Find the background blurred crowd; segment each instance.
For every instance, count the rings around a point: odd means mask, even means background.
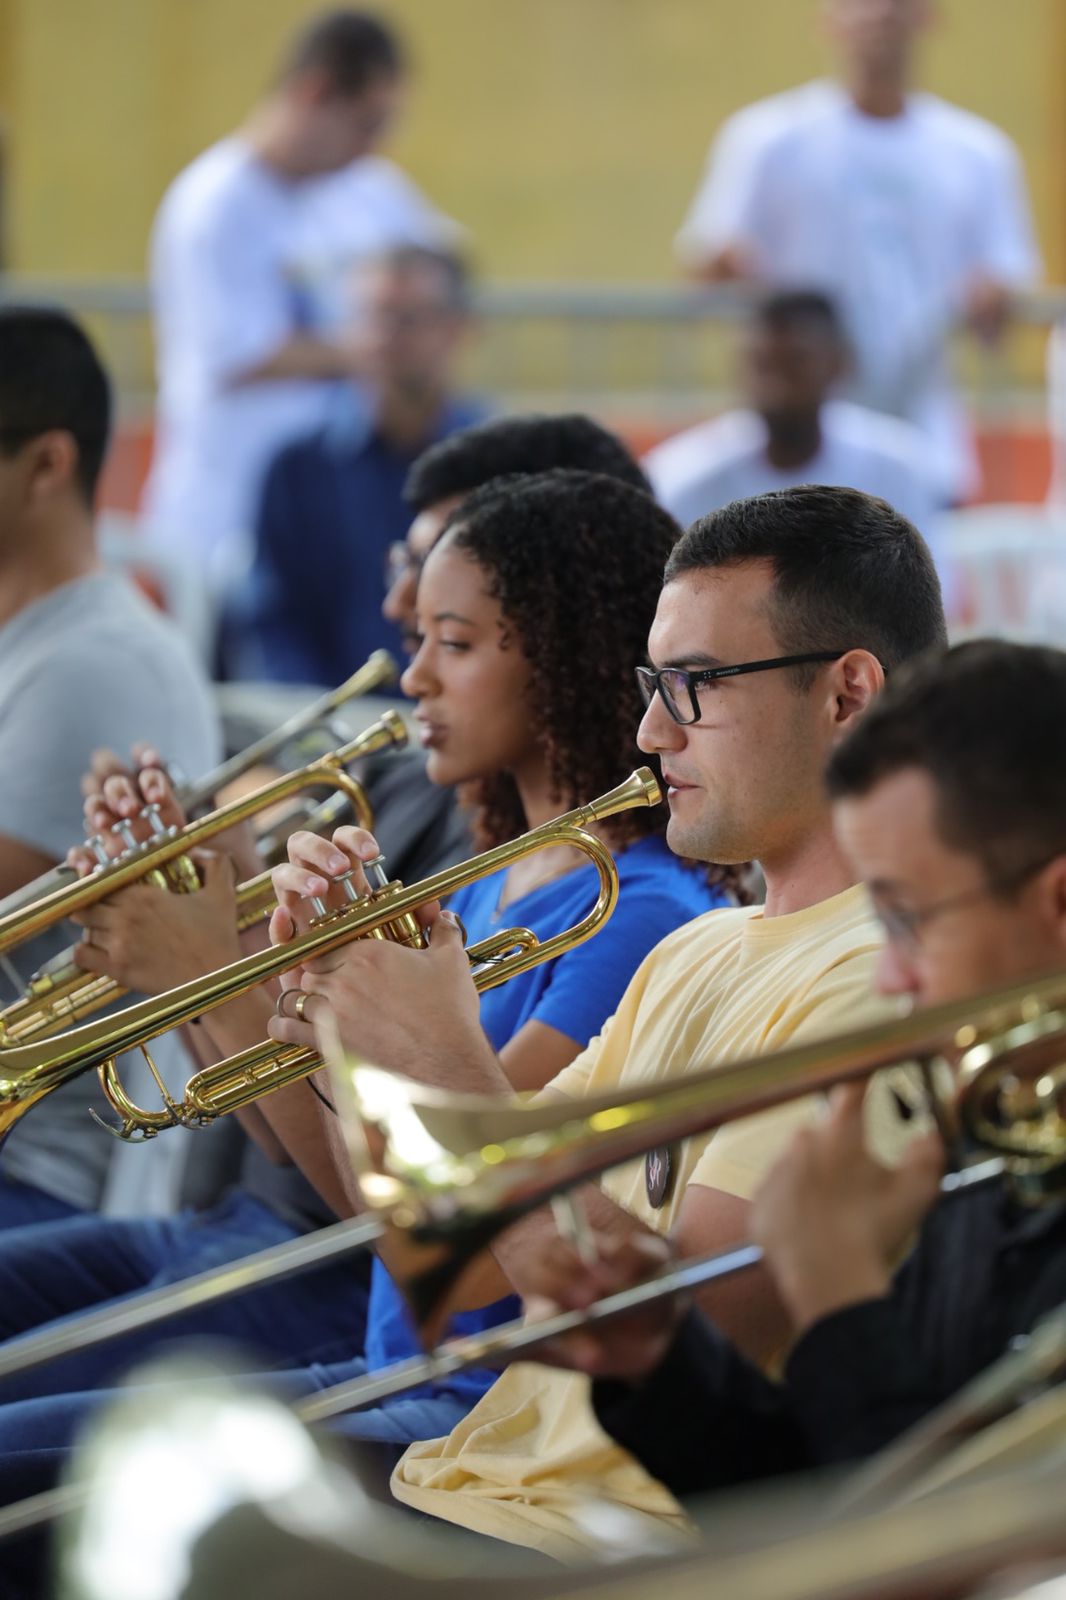
[[[440,32],[464,19],[417,6],[320,13],[298,5],[271,45],[272,64],[249,104],[228,96],[231,130],[183,168],[159,198],[147,248],[156,375],[150,470],[123,485],[138,543],[115,545],[125,560],[156,562],[155,587],[188,622],[215,677],[331,684],[397,634],[380,612],[390,555],[411,518],[401,490],[409,466],[427,445],[483,416],[517,408],[513,383],[469,359],[491,321],[492,285],[471,283],[471,268],[493,252],[464,212],[460,185],[447,181],[449,146],[462,165],[462,100],[479,94],[476,72],[465,79],[427,164],[460,215],[453,220],[387,152],[438,71]],[[683,522],[741,495],[807,481],[853,484],[885,496],[912,516],[935,548],[957,625],[988,623],[987,531],[980,529],[974,576],[973,528],[946,513],[981,499],[1034,499],[1034,474],[1020,492],[1005,494],[993,436],[978,438],[954,370],[976,347],[987,370],[1004,375],[1014,313],[1043,277],[1020,149],[1000,126],[926,89],[928,50],[973,46],[973,18],[932,0],[807,0],[788,19],[769,6],[782,37],[803,9],[803,36],[819,40],[825,76],[783,88],[782,38],[765,40],[768,95],[729,114],[721,79],[728,8],[704,7],[690,48],[708,54],[707,158],[674,239],[676,297],[696,343],[702,320],[728,319],[730,350],[680,404],[664,371],[639,416],[620,417],[616,394],[590,406],[637,445],[653,445],[647,465],[659,498]],[[518,168],[502,208],[519,216],[543,201]],[[1000,18],[1004,58],[1032,49],[1034,16],[1024,28]],[[650,21],[630,4],[614,11],[615,45]],[[585,25],[602,52],[613,45],[601,8],[589,7]],[[676,4],[659,12],[667,42],[685,19]],[[617,326],[616,371],[626,386],[625,327]],[[1013,553],[997,524],[990,557],[1000,563]],[[16,40],[34,34],[15,6],[8,24]],[[570,156],[598,160],[599,144],[587,139]],[[603,325],[603,308],[590,301],[585,326]],[[649,129],[646,160],[653,165],[658,134]],[[1041,39],[1055,42],[1048,7]]]

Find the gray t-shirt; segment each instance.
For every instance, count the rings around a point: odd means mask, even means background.
[[[104,744],[124,754],[137,739],[152,742],[192,780],[209,770],[219,759],[219,735],[210,690],[182,635],[119,574],[103,572],[66,584],[25,608],[0,628],[0,833],[59,859],[84,835],[79,783],[93,749]],[[106,1112],[93,1071],[68,1083],[35,1106],[16,1125],[0,1153],[0,1171],[81,1207],[92,1208],[100,1203],[115,1142],[87,1115],[90,1105]],[[9,960],[24,979],[77,936],[77,930],[65,923],[9,953]],[[175,1036],[152,1047],[165,1078],[177,1065]],[[15,997],[5,978],[3,1004]]]

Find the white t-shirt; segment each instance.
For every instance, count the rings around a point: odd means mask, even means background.
[[[928,465],[928,446],[916,429],[898,420],[842,400],[824,404],[821,414],[822,444],[816,455],[795,469],[784,471],[773,466],[767,456],[767,425],[757,413],[745,410],[730,412],[671,437],[652,450],[643,461],[659,502],[684,526],[733,500],[808,483],[850,487],[885,499],[911,521],[930,542],[934,535],[937,512],[937,494]]]
[[[687,260],[698,260],[730,244],[750,253],[759,277],[768,282],[823,289],[839,304],[855,349],[858,374],[851,398],[913,421],[936,445],[938,477],[953,497],[975,488],[976,464],[966,425],[946,372],[944,341],[971,278],[980,273],[1019,288],[1033,281],[1040,269],[1020,162],[1012,142],[993,125],[930,94],[913,94],[898,118],[874,118],[861,113],[841,86],[820,80],[750,106],[728,119],[711,150],[705,177],[677,238],[678,251]]]
[[[159,391],[155,456],[142,507],[156,541],[201,563],[206,581],[220,588],[239,567],[264,472],[280,446],[323,423],[340,385],[325,381],[274,381],[238,386],[232,380],[268,358],[299,331],[325,331],[336,311],[336,275],[360,255],[401,243],[441,244],[447,227],[405,176],[385,160],[366,159],[335,175],[298,182],[284,180],[260,161],[239,137],[230,137],[201,154],[171,185],[157,215],[150,248]]]

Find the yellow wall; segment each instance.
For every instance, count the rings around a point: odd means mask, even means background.
[[[671,274],[670,239],[697,178],[710,133],[729,110],[825,68],[815,0],[381,0],[380,8],[405,30],[418,60],[418,84],[394,152],[437,201],[471,228],[481,269],[493,277],[647,279]],[[302,0],[0,0],[0,114],[7,129],[7,233],[9,264],[25,271],[141,272],[149,221],[165,184],[198,150],[234,124],[267,78],[287,30],[319,8]],[[1066,278],[1066,0],[941,0],[942,22],[924,54],[923,82],[999,123],[1022,145],[1051,277]]]

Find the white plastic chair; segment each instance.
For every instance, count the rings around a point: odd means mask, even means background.
[[[944,514],[937,527],[938,544],[949,573],[946,589],[951,637],[999,636],[1066,647],[1066,507],[999,504],[964,509]]]

